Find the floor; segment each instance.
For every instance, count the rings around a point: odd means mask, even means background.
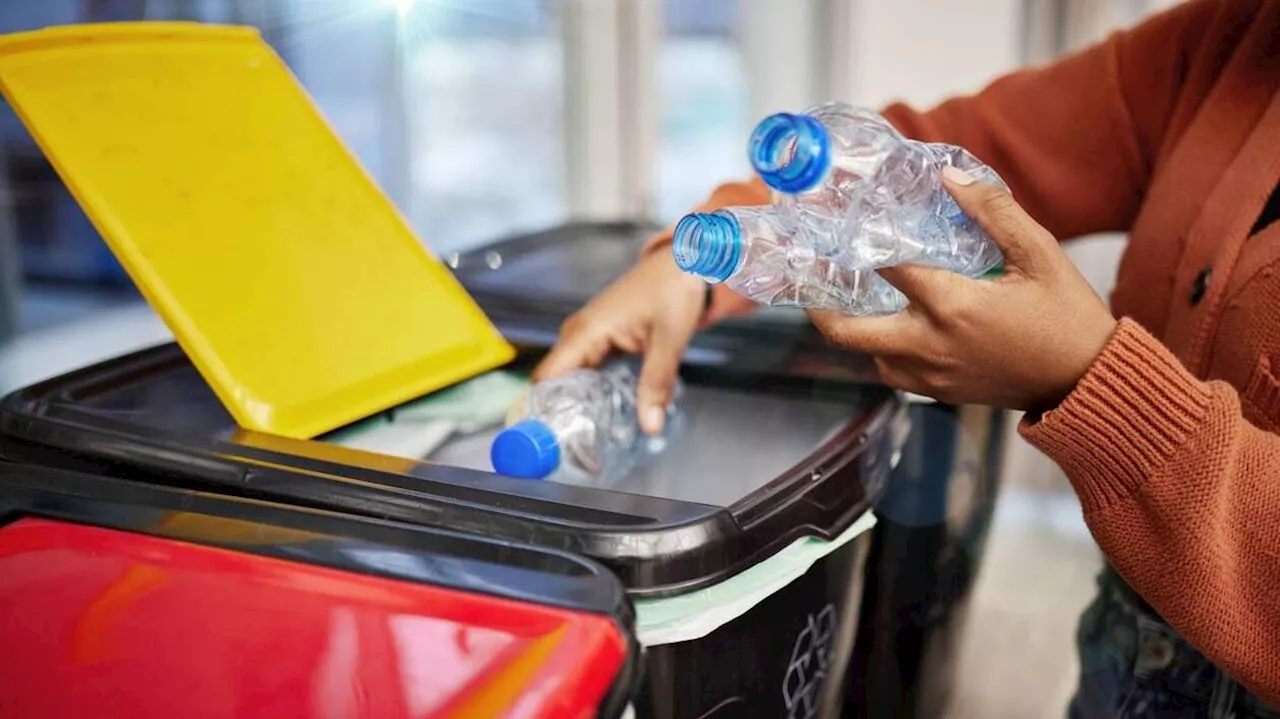
[[[950,719],[1028,719],[1061,717],[1077,677],[1072,641],[1077,616],[1090,599],[1100,557],[1080,517],[1079,506],[1064,477],[1055,466],[1015,436],[1008,444],[1004,481],[985,561],[979,577],[961,651],[959,673]],[[111,293],[89,298],[52,287],[26,292],[21,309],[23,334],[0,369],[5,390],[74,368],[22,353],[25,338],[61,336],[78,348],[67,361],[89,362],[105,348],[163,342],[167,334],[158,320],[135,321],[150,312],[133,294]],[[79,321],[108,309],[125,318],[123,330],[93,327]]]
[[[1025,719],[1062,717],[1077,680],[1073,641],[1077,617],[1092,598],[1095,576],[1101,566],[1100,555],[1083,522],[1078,501],[1058,468],[1016,436],[1009,444],[1004,481],[985,560],[978,581],[959,660],[959,674],[949,719]]]

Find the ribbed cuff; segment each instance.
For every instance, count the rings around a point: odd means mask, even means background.
[[[1174,355],[1135,322],[1122,319],[1110,341],[1068,398],[1056,409],[1043,415],[1038,421],[1024,420],[1019,430],[1022,436],[1060,465],[1072,483],[1086,512],[1103,508],[1129,496],[1149,476],[1166,466],[1206,417],[1212,400],[1209,387],[1192,376]]]

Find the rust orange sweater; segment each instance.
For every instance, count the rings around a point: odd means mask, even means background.
[[[1024,436],[1063,467],[1079,495],[1089,527],[1110,562],[1165,619],[1208,657],[1265,700],[1280,707],[1280,354],[1280,223],[1253,228],[1280,175],[1280,1],[1204,0],[1180,6],[1055,64],[1006,76],[974,96],[955,98],[923,114],[899,104],[883,111],[908,137],[961,144],[998,170],[1030,213],[1062,240],[1108,230],[1131,233],[1111,303],[1121,327],[1070,397],[1057,409],[1020,428]],[[766,204],[769,192],[757,181],[722,185],[702,208]],[[716,288],[709,320],[748,310],[750,304],[725,288]]]

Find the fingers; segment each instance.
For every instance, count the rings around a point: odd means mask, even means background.
[[[638,417],[642,430],[650,435],[656,435],[663,429],[671,396],[686,343],[671,333],[661,331],[655,333],[645,354],[638,382],[637,393]]]
[[[914,306],[930,308],[952,296],[961,289],[957,286],[963,282],[962,276],[939,268],[915,265],[901,265],[901,266],[877,269],[878,274],[904,294]]]
[[[898,364],[886,358],[878,357],[874,359],[877,372],[882,382],[890,388],[913,393],[919,388],[919,384],[911,374],[901,369]]]
[[[604,360],[611,348],[610,342],[606,336],[589,330],[577,330],[571,327],[572,320],[566,327],[557,343],[533,371],[533,380],[538,381],[552,379],[578,369],[595,366]]]
[[[909,329],[912,319],[904,313],[892,315],[865,317],[850,317],[837,312],[810,310],[808,315],[819,330],[832,345],[846,350],[875,355],[898,354],[909,346]]]
[[[1031,272],[1040,267],[1057,247],[1056,240],[1041,226],[1002,188],[978,182],[972,176],[956,167],[943,167],[942,176],[946,187],[957,203],[997,244],[1006,256],[1006,267]]]

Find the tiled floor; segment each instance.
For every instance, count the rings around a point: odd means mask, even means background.
[[[1072,641],[1076,618],[1091,597],[1094,576],[1100,566],[1099,554],[1081,520],[1079,506],[1060,470],[1015,436],[1009,443],[1003,487],[985,559],[978,580],[960,654],[951,719],[1031,719],[1061,717],[1077,677]],[[6,353],[0,372],[6,390],[127,349],[164,340],[168,332],[133,295],[113,293],[88,298],[56,290],[27,293],[22,306],[23,327],[29,337],[58,338],[66,357],[27,356],[22,339]],[[116,321],[104,323],[83,321],[108,309]]]

